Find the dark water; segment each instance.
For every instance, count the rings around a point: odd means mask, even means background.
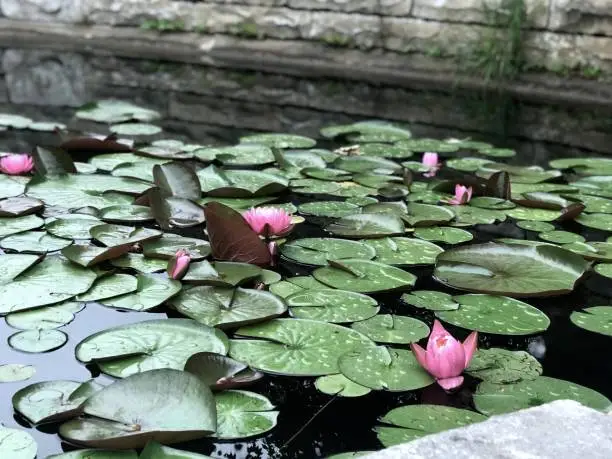
[[[611,114],[598,108],[549,107],[505,99],[483,99],[482,94],[455,94],[436,88],[397,89],[336,82],[314,81],[256,73],[241,73],[154,62],[134,61],[74,54],[58,55],[34,51],[12,50],[4,53],[4,74],[0,80],[0,111],[21,114],[40,120],[63,121],[76,128],[90,130],[95,127],[71,120],[75,107],[87,101],[114,96],[162,111],[166,138],[176,137],[202,143],[231,143],[245,133],[264,130],[293,132],[317,137],[320,126],[369,118],[387,118],[409,123],[416,135],[442,138],[450,136],[495,142],[497,146],[518,148],[517,164],[544,164],[552,158],[606,153],[612,142]],[[265,395],[281,409],[278,426],[266,436],[245,442],[220,443],[202,440],[176,446],[182,449],[226,458],[314,458],[351,450],[373,450],[381,448],[372,429],[378,418],[399,405],[414,403],[435,403],[469,408],[476,381],[469,380],[459,393],[448,395],[436,385],[417,391],[397,393],[374,392],[358,399],[333,398],[316,391],[313,378],[266,377],[250,389]],[[511,349],[529,350],[541,360],[545,375],[580,383],[612,398],[612,360],[609,356],[610,339],[575,327],[569,320],[570,312],[585,307],[612,304],[610,281],[591,273],[572,294],[548,299],[531,299],[527,302],[542,309],[551,318],[551,326],[544,335],[514,338],[482,335],[480,347],[502,346]],[[0,384],[0,421],[7,426],[21,426],[34,435],[39,447],[39,459],[72,447],[61,443],[54,424],[33,428],[14,414],[10,398],[19,389],[34,382],[56,379],[85,380],[93,376],[105,382],[110,379],[78,363],[74,356],[74,346],[90,334],[120,324],[167,316],[163,307],[149,313],[123,313],[90,303],[65,330],[70,339],[64,347],[46,354],[26,354],[10,349],[5,339],[15,331],[0,321],[0,363],[34,364],[38,373],[29,381]],[[0,132],[0,151],[29,151],[34,145],[57,144],[54,134],[23,131]],[[432,314],[399,303],[397,293],[375,296],[382,304],[381,313],[395,313],[419,317],[431,324]],[[494,227],[478,227],[477,239],[483,241],[499,236],[492,231],[508,232],[507,237],[534,237],[508,222]],[[431,280],[431,269],[408,269],[419,278],[415,289],[447,290]],[[590,241],[605,240],[604,233],[577,227],[565,227],[583,234]],[[292,237],[319,236],[319,228],[304,224]],[[284,275],[306,274],[307,270],[291,263],[279,266]],[[450,327],[450,331],[463,338],[468,332]]]

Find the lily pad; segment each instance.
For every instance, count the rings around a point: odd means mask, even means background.
[[[585,242],[585,238],[581,235],[565,231],[556,230],[556,231],[543,232],[539,233],[538,237],[543,240],[555,243],[562,244],[566,244],[580,242]]]
[[[96,333],[84,339],[76,346],[75,353],[77,359],[84,363],[96,363],[104,373],[120,378],[154,369],[165,368],[183,369],[188,358],[197,352],[214,352],[225,355],[228,349],[228,341],[224,333],[188,319],[170,319],[148,320],[147,321],[119,326]]]
[[[0,217],[15,217],[27,215],[37,212],[44,207],[44,203],[39,200],[22,196],[24,197],[11,197],[0,200]],[[2,186],[1,181],[0,182],[0,186]]]
[[[612,278],[612,263],[598,263],[594,268],[595,272],[605,277]]]
[[[328,264],[328,260],[340,260],[349,258],[372,259],[376,255],[376,251],[368,245],[361,242],[330,238],[306,238],[304,239],[299,239],[283,244],[280,249],[282,255],[292,261],[304,264],[320,266],[324,266]]]
[[[345,353],[339,358],[338,365],[342,374],[356,383],[375,390],[387,390],[393,392],[399,392],[418,389],[432,384],[434,380],[419,364],[411,351],[378,346],[364,349],[359,349]]]
[[[568,381],[541,376],[533,380],[526,380],[513,384],[495,384],[488,382],[482,382],[477,388],[473,398],[477,410],[488,416],[502,414],[537,406],[557,400],[573,400],[591,408],[603,411],[609,409],[612,404],[605,396],[593,390]]]
[[[264,323],[241,328],[236,332],[237,336],[256,339],[236,339],[231,341],[230,356],[259,370],[270,373],[297,376],[319,376],[339,373],[338,358],[347,351],[374,346],[371,340],[359,333],[341,326],[323,322],[301,319],[274,319]]]
[[[61,215],[57,217],[51,217],[45,221],[45,229],[52,235],[66,239],[89,239],[92,237],[90,233],[90,229],[102,223],[97,217],[86,214],[76,214]]]
[[[164,234],[161,238],[143,243],[143,253],[145,257],[168,259],[172,258],[178,250],[185,250],[192,260],[196,261],[204,259],[211,253],[210,244],[205,240],[180,236],[175,234]]]
[[[406,289],[412,287],[416,281],[416,277],[410,273],[389,265],[378,262],[360,259],[346,259],[339,262],[335,262],[333,266],[317,268],[313,273],[315,279],[329,286],[334,288],[353,291],[363,293],[372,293],[393,290],[402,288]]]
[[[118,258],[114,259],[110,261],[113,266],[125,268],[129,268],[142,273],[152,273],[166,270],[167,266],[167,261],[163,259],[153,258],[148,258],[140,254],[128,253]]]
[[[369,213],[361,213],[350,215],[343,217],[327,226],[325,230],[335,235],[347,237],[382,237],[394,235],[400,235],[405,233],[405,228],[402,220],[399,216],[391,214]]]
[[[215,437],[222,440],[239,439],[260,435],[274,428],[276,425],[279,412],[274,410],[274,405],[264,396],[256,393],[238,390],[231,390],[216,394],[215,398],[217,413],[217,428]]]
[[[412,226],[431,226],[448,223],[450,221],[455,217],[455,213],[448,207],[430,205],[413,202],[410,202],[407,207],[407,215],[402,218]]]
[[[359,213],[360,207],[357,205],[342,201],[318,201],[314,202],[304,203],[298,206],[299,213],[306,215],[310,215],[320,217],[337,218]]]
[[[272,148],[287,149],[302,149],[311,148],[316,145],[316,141],[307,137],[296,135],[277,133],[267,133],[263,134],[257,134],[246,136],[240,138],[240,144],[255,144],[267,146]]]
[[[389,447],[408,442],[432,434],[469,425],[475,423],[485,421],[487,417],[472,411],[447,406],[422,404],[403,406],[392,410],[379,420],[394,427],[380,426],[375,426],[378,438],[385,447]]]
[[[0,247],[17,252],[30,253],[44,253],[57,251],[66,247],[72,243],[71,241],[47,234],[45,231],[27,231],[3,238],[0,242]]]
[[[542,232],[549,232],[555,230],[555,226],[550,223],[538,221],[528,220],[524,220],[516,223],[519,228],[527,230],[541,233]]]
[[[14,328],[22,330],[42,330],[59,328],[68,324],[74,319],[74,313],[59,305],[52,306],[34,309],[22,312],[10,313],[5,318],[7,324]]]
[[[146,311],[160,305],[181,291],[181,283],[178,281],[152,274],[139,274],[136,276],[137,282],[137,287],[135,291],[121,295],[102,300],[103,304],[114,308],[139,311]]]
[[[31,365],[19,364],[0,364],[0,383],[7,383],[23,381],[31,378],[36,372],[35,367]]]
[[[199,159],[209,161],[216,159],[225,165],[238,166],[252,166],[269,164],[274,162],[275,158],[270,147],[265,145],[249,144],[243,144],[227,147],[202,148],[194,151],[194,155]]]
[[[214,398],[209,388],[195,376],[186,372],[169,369],[160,369],[132,375],[123,380],[118,381],[93,394],[83,405],[83,410],[87,417],[78,418],[63,424],[60,428],[60,436],[74,443],[97,448],[141,448],[150,440],[166,443],[176,443],[200,438],[215,432],[217,425]]]
[[[23,430],[4,427],[5,426],[0,425],[0,457],[15,459],[34,459],[36,456],[38,447],[33,437],[27,432]]]
[[[332,374],[334,375],[321,376],[315,380],[315,387],[322,392],[329,395],[336,395],[344,397],[358,397],[366,395],[371,392],[370,388],[358,384],[352,381],[342,374]]]
[[[25,182],[16,177],[11,177],[7,175],[0,174],[0,199],[18,196],[25,192],[26,185],[27,182]]]
[[[149,441],[146,446],[142,451],[138,459],[215,459],[213,457],[196,453],[184,451],[166,446],[154,441]],[[114,459],[112,458],[101,458],[99,459]]]
[[[0,314],[5,314],[61,302],[89,290],[96,278],[96,274],[92,271],[78,266],[67,260],[54,256],[47,258],[18,276],[11,282],[0,286]]]
[[[470,232],[459,228],[447,227],[423,227],[419,228],[415,228],[414,235],[416,237],[428,241],[442,242],[448,244],[458,244],[470,241],[474,238],[473,234]]]
[[[414,318],[396,315],[384,314],[351,324],[351,328],[367,336],[374,341],[380,343],[405,344],[413,343],[427,337],[430,331],[429,327],[423,322]]]
[[[544,331],[550,326],[550,319],[538,309],[528,304],[512,298],[500,296],[477,294],[467,294],[453,297],[460,305],[459,309],[446,311],[436,311],[436,316],[446,322],[470,330],[474,330],[485,333],[504,335],[528,335]]]
[[[531,207],[517,206],[516,208],[508,209],[504,211],[508,216],[517,220],[525,220],[547,222],[553,221],[559,218],[562,214],[562,212],[558,210],[544,209]]]
[[[41,227],[44,223],[43,219],[35,215],[25,215],[27,216],[15,217],[0,217],[0,239],[10,235],[20,233]]]
[[[160,127],[153,125],[145,123],[123,123],[121,124],[116,124],[109,127],[110,131],[118,135],[127,136],[148,136],[158,134],[163,130]]]
[[[315,290],[306,290],[295,293],[285,298],[285,300],[290,309],[291,316],[303,319],[309,319],[335,323],[342,323],[359,321],[367,319],[374,316],[378,313],[379,309],[377,301],[366,295],[354,292],[334,289],[320,289]]]
[[[138,455],[135,451],[131,450],[122,451],[118,450],[83,449],[81,449],[55,455],[48,456],[47,459],[139,459]]]
[[[178,162],[171,162],[173,163],[158,164],[153,167],[154,182],[165,196],[172,196],[185,199],[196,200],[200,198],[202,194],[198,178],[193,169]]]
[[[438,256],[434,276],[437,281],[455,288],[476,292],[500,294],[519,297],[560,295],[571,292],[586,270],[588,265],[580,256],[563,249],[549,245],[531,246],[489,243],[451,249]]]
[[[136,205],[118,205],[105,208],[100,210],[99,217],[103,220],[110,222],[124,223],[152,221],[154,218],[149,207]]]
[[[374,120],[363,121],[345,125],[332,126],[321,129],[321,135],[327,138],[332,138],[349,134],[359,134],[361,143],[366,138],[372,142],[392,142],[404,139],[410,139],[411,135],[410,131],[406,129],[386,121]]]
[[[539,377],[543,373],[542,365],[529,353],[522,351],[514,351],[498,348],[493,348],[489,349],[479,349],[474,355],[466,372],[472,376],[495,384],[513,384],[525,380],[533,380]]]
[[[435,311],[450,311],[459,309],[459,304],[455,301],[451,295],[443,292],[424,290],[420,290],[418,291],[414,291],[409,294],[407,293],[402,295],[401,300],[415,307]]]
[[[170,301],[171,306],[181,313],[199,322],[209,326],[215,326],[223,328],[241,326],[267,320],[283,314],[286,310],[286,305],[280,298],[268,292],[260,290],[239,288],[235,289],[209,286],[193,287],[183,292],[178,296]]]
[[[262,378],[264,374],[252,370],[246,365],[231,358],[223,355],[209,352],[201,352],[191,356],[187,361],[185,365],[185,371],[194,374],[214,390],[221,390],[234,388],[250,384]]]
[[[58,421],[74,417],[79,414],[81,405],[94,393],[103,387],[92,380],[84,383],[66,380],[58,380],[35,383],[27,386],[15,393],[12,398],[12,403],[15,410],[21,414],[33,424],[38,424]]]
[[[137,291],[138,285],[137,278],[133,276],[125,274],[111,274],[113,275],[103,277],[97,280],[89,291],[76,297],[78,301],[89,302],[98,301]]]
[[[612,306],[595,306],[583,309],[582,311],[576,311],[571,314],[570,319],[577,326],[586,330],[608,336],[612,336]]]
[[[430,242],[419,239],[403,237],[395,237],[372,240],[364,240],[365,243],[376,251],[376,255],[374,261],[391,265],[404,266],[410,266],[434,264],[438,255],[445,251],[442,248]]]
[[[54,329],[46,329],[38,330],[26,330],[15,333],[8,338],[8,344],[13,348],[20,351],[30,353],[39,353],[51,351],[60,348],[67,342],[68,338],[65,333]]]
[[[482,224],[492,224],[497,221],[502,222],[506,220],[506,211],[484,209],[476,207],[462,205],[464,206],[453,206],[453,211],[455,214],[455,219],[452,225],[455,226],[470,226]]]
[[[612,214],[600,213],[585,214],[583,213],[574,220],[584,226],[595,229],[606,231],[612,231]]]

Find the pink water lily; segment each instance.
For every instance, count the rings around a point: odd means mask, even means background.
[[[427,152],[423,154],[422,161],[423,165],[428,168],[428,172],[422,174],[426,177],[434,177],[440,169],[441,165],[438,154],[433,152]]]
[[[433,329],[428,340],[427,351],[417,344],[410,344],[411,348],[419,364],[436,379],[437,383],[444,389],[448,391],[456,388],[462,385],[464,380],[462,373],[468,366],[476,349],[478,336],[477,332],[472,332],[462,343],[455,339],[441,324],[438,320],[435,319]]]
[[[191,259],[185,250],[180,249],[176,252],[174,256],[170,261],[168,265],[168,275],[173,279],[177,280],[182,278],[186,273],[188,269]]]
[[[446,201],[448,204],[457,205],[463,205],[468,203],[471,199],[473,190],[472,187],[466,187],[457,183],[455,186],[455,196],[452,198]]]
[[[271,207],[261,207],[257,208],[253,208],[243,214],[243,216],[251,228],[258,234],[267,238],[273,236],[283,236],[288,234],[294,227],[291,215],[281,208]]]
[[[4,156],[0,157],[0,172],[10,175],[21,175],[29,172],[33,169],[34,165],[33,160],[31,156],[27,154],[9,154]]]

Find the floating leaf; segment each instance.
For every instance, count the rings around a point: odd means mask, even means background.
[[[71,241],[50,235],[43,231],[27,231],[3,238],[0,242],[0,247],[18,252],[33,253],[44,253],[57,251],[66,247],[72,243]]]
[[[507,215],[508,216],[517,220],[527,220],[547,222],[553,221],[559,218],[562,214],[562,212],[558,210],[543,209],[530,207],[517,206],[516,208],[504,210]]]
[[[0,126],[10,127],[14,129],[25,129],[34,121],[29,118],[23,116],[11,114],[4,113],[0,113]]]
[[[398,392],[418,389],[430,385],[434,380],[419,364],[411,351],[378,346],[355,350],[344,354],[339,358],[338,365],[342,374],[356,383],[375,390],[387,390],[393,392]]]
[[[400,235],[405,233],[404,224],[399,216],[391,214],[367,213],[361,213],[343,217],[327,226],[325,230],[335,235],[347,237],[383,237],[393,235]]]
[[[519,228],[531,231],[540,232],[538,233],[545,232],[555,231],[555,226],[549,223],[545,222],[529,220],[525,220],[515,223]]]
[[[53,329],[35,330],[27,330],[18,332],[12,335],[8,339],[8,344],[13,348],[20,351],[30,353],[38,353],[51,351],[62,347],[68,339],[67,335],[63,332]]]
[[[190,289],[183,292],[178,296],[171,300],[170,304],[181,313],[205,325],[222,327],[233,327],[245,325],[267,320],[283,314],[286,310],[286,305],[281,299],[266,291],[240,288],[234,289],[219,287],[203,286]]]
[[[124,325],[101,331],[82,340],[75,349],[76,358],[83,363],[96,363],[104,373],[117,377],[124,377],[140,372],[162,368],[183,369],[188,358],[197,352],[214,352],[226,355],[228,347],[227,338],[224,333],[188,319],[159,319]]]
[[[566,244],[578,242],[584,242],[585,238],[580,235],[573,233],[565,231],[560,231],[555,231],[542,232],[538,234],[538,237],[543,240],[555,243],[562,244]]]
[[[573,323],[579,327],[589,331],[609,336],[612,336],[612,306],[595,306],[583,309],[582,311],[576,311],[571,314],[570,319]]]
[[[137,278],[133,276],[125,274],[110,274],[112,275],[102,277],[96,281],[90,290],[83,294],[77,296],[77,300],[85,302],[92,302],[106,299],[133,292],[137,290]]]
[[[0,383],[6,383],[22,381],[29,379],[36,373],[35,367],[31,365],[19,364],[0,364]]]
[[[303,203],[298,206],[299,213],[306,215],[310,215],[318,217],[322,217],[337,218],[359,213],[360,207],[357,205],[341,201],[317,201],[315,202]]]
[[[176,197],[164,196],[159,189],[153,187],[147,194],[151,212],[159,225],[164,230],[170,230],[174,228],[185,228],[200,225],[205,221],[205,216],[202,207],[195,203],[187,199]]]
[[[209,352],[201,352],[191,356],[187,361],[185,365],[185,371],[189,372],[195,375],[213,389],[221,390],[234,388],[250,384],[262,378],[263,374],[252,370],[246,365],[242,363],[223,355]]]
[[[549,245],[529,246],[489,243],[451,249],[438,256],[434,276],[437,281],[455,288],[478,292],[501,294],[518,297],[559,295],[571,292],[577,282],[586,271],[587,264],[581,257],[566,250]]]
[[[296,135],[277,133],[265,133],[263,134],[257,134],[246,136],[240,138],[240,144],[255,144],[267,146],[272,148],[287,149],[295,148],[296,149],[311,148],[316,145],[316,141],[307,137]]]
[[[167,261],[163,259],[152,258],[148,258],[140,254],[129,253],[110,261],[113,266],[125,268],[130,268],[142,273],[152,273],[166,270],[167,266]]]
[[[411,138],[411,134],[409,130],[385,121],[373,120],[375,121],[365,121],[357,122],[352,124],[326,127],[321,130],[321,135],[327,138],[332,138],[349,134],[360,134],[360,141],[364,143],[365,139],[374,142],[392,142]]]
[[[135,222],[144,222],[153,220],[154,218],[149,207],[137,205],[119,205],[106,208],[100,210],[99,215],[100,218],[108,222],[126,223]]]
[[[497,221],[502,222],[506,220],[506,210],[503,211],[486,209],[470,206],[454,206],[452,210],[455,214],[455,221],[451,224],[454,226],[469,226],[483,224],[492,224]]]
[[[435,311],[444,311],[455,310],[459,308],[459,304],[455,301],[451,295],[443,292],[424,290],[417,291],[414,291],[409,294],[407,293],[402,295],[401,300],[415,307]]]
[[[0,217],[15,217],[27,215],[37,212],[44,207],[44,203],[39,200],[24,196],[22,197],[11,197],[0,200]],[[2,182],[0,179],[0,186],[2,186]]]
[[[471,241],[474,237],[473,234],[468,231],[459,228],[447,227],[429,227],[425,228],[415,228],[414,235],[415,237],[429,241],[442,242],[448,244],[458,244]]]
[[[334,375],[321,376],[315,380],[315,387],[322,392],[329,395],[336,395],[344,397],[359,397],[367,394],[371,392],[370,388],[362,386],[352,381],[342,374],[332,374]]]
[[[599,263],[601,264],[597,264],[594,268],[595,272],[605,277],[612,278],[612,263]]]
[[[480,197],[475,197],[470,200],[469,205],[485,209],[498,210],[502,210],[515,208],[517,206],[513,202],[502,198],[479,196]]]
[[[146,446],[142,451],[138,459],[214,459],[214,458],[200,454],[185,451],[162,445],[160,443],[153,441],[149,441]],[[108,459],[106,458],[99,458],[102,459]]]
[[[458,310],[436,311],[436,316],[444,321],[469,330],[475,330],[480,332],[504,335],[525,335],[534,334],[546,330],[550,324],[548,317],[538,309],[528,304],[512,298],[500,296],[477,294],[467,294],[453,297],[460,305]]]
[[[45,222],[45,229],[51,234],[66,239],[91,239],[90,229],[102,223],[97,217],[86,214],[79,214],[75,213],[48,218]]]
[[[380,343],[405,344],[416,342],[428,336],[430,331],[429,327],[423,321],[409,317],[387,314],[383,314],[358,322],[352,324],[351,328],[367,336],[374,341]]]
[[[10,235],[23,232],[41,227],[44,223],[44,220],[35,215],[25,215],[27,216],[15,217],[0,217],[0,239]]]
[[[76,173],[77,171],[72,159],[64,150],[58,148],[54,149],[47,149],[40,147],[35,147],[31,155],[34,162],[34,166],[37,174],[43,177],[48,177],[59,176],[71,173]]]
[[[273,411],[274,405],[265,397],[256,393],[238,390],[231,390],[219,393],[215,395],[217,414],[217,428],[215,437],[222,440],[241,439],[263,434],[276,426],[279,411]]]
[[[194,155],[199,159],[205,161],[211,161],[216,159],[225,165],[238,166],[252,166],[269,164],[274,162],[275,158],[270,147],[264,145],[246,144],[225,147],[202,148],[194,151]]]
[[[12,398],[13,408],[33,424],[52,422],[68,419],[80,414],[80,406],[94,393],[103,387],[92,380],[84,383],[66,380],[60,380],[35,383],[27,386],[15,393]]]
[[[37,445],[33,437],[27,432],[23,430],[4,427],[5,426],[0,425],[0,457],[14,459],[35,459],[37,452]]]
[[[83,411],[88,416],[69,421],[60,426],[60,436],[74,443],[100,448],[141,448],[150,440],[166,443],[174,443],[197,439],[215,432],[216,428],[216,418],[214,398],[209,388],[195,376],[186,372],[169,369],[159,369],[133,375],[112,384],[93,394],[83,405]]]
[[[173,162],[153,166],[153,170],[154,182],[165,196],[173,196],[186,199],[195,200],[199,199],[202,194],[198,177],[192,169],[178,162]]]
[[[412,287],[416,281],[416,277],[410,273],[395,267],[378,262],[359,259],[346,259],[341,262],[335,262],[333,266],[318,268],[312,273],[315,279],[329,286],[334,288],[353,291],[363,293],[374,293],[402,288],[406,289]]]
[[[234,287],[259,278],[263,270],[257,266],[245,263],[227,262],[215,262],[212,264],[205,260],[203,261],[190,264],[188,273],[181,281],[188,283],[211,285],[221,287]]]
[[[167,259],[172,258],[178,250],[185,250],[193,261],[201,260],[207,257],[211,252],[210,244],[205,240],[180,236],[180,235],[165,233],[161,238],[150,241],[146,241],[143,245],[143,253],[145,257]]]
[[[412,226],[430,226],[447,223],[455,217],[455,213],[450,208],[446,207],[410,202],[407,207],[407,216],[403,217],[404,221],[408,222]]]
[[[612,231],[612,214],[598,213],[594,213],[590,214],[582,214],[574,220],[584,226],[595,229],[606,231]]]
[[[286,258],[299,263],[311,265],[324,266],[328,264],[328,260],[339,260],[350,258],[371,259],[376,255],[376,251],[370,246],[360,242],[331,238],[306,238],[304,239],[299,239],[283,244],[280,249],[282,255]]]
[[[4,198],[13,197],[20,195],[24,192],[27,184],[15,177],[11,177],[7,175],[0,174],[0,199]]]
[[[442,248],[430,242],[418,239],[403,237],[395,237],[382,239],[362,241],[377,251],[374,261],[391,265],[408,266],[434,264],[438,255],[444,251]]]
[[[158,134],[163,130],[160,127],[153,125],[145,123],[125,123],[121,124],[116,124],[109,127],[110,131],[118,135],[133,136],[148,136]]]
[[[76,450],[60,454],[48,456],[47,459],[139,459],[138,455],[135,451],[131,450],[122,451],[118,450],[110,450],[88,449],[82,449],[80,450]]]
[[[120,309],[140,311],[146,311],[155,307],[163,303],[181,291],[181,283],[178,281],[152,274],[139,274],[136,276],[137,282],[137,287],[135,291],[103,300],[104,305]]]
[[[402,444],[432,434],[469,425],[475,423],[485,421],[487,417],[472,411],[447,406],[422,404],[403,406],[389,411],[380,421],[395,427],[381,426],[375,427],[379,441],[386,447]]]
[[[290,309],[291,315],[301,319],[309,319],[335,323],[339,323],[352,322],[364,320],[374,316],[378,313],[379,309],[377,301],[365,295],[349,291],[330,289],[319,289],[315,290],[306,290],[295,293],[285,298],[285,300]]]
[[[530,354],[523,351],[514,351],[498,348],[492,348],[490,349],[479,349],[474,355],[466,372],[472,376],[495,384],[511,384],[519,382],[523,380],[533,380],[539,377],[542,373],[542,365]]]
[[[612,404],[605,396],[593,390],[568,381],[541,376],[533,380],[526,380],[513,384],[507,384],[501,385],[483,381],[477,388],[473,398],[477,410],[488,416],[507,413],[541,405],[558,400],[574,400],[588,407],[604,411],[610,408]]]
[[[334,324],[302,319],[274,319],[264,323],[241,328],[236,332],[237,336],[260,339],[243,339],[231,341],[230,356],[259,370],[275,374],[298,376],[318,376],[339,373],[337,359],[343,354],[354,349],[373,346],[372,341],[355,331]]]

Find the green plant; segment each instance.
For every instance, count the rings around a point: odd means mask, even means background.
[[[145,30],[154,30],[163,33],[172,32],[176,32],[185,31],[186,29],[184,21],[179,19],[172,20],[164,19],[151,19],[143,22],[140,27]]]
[[[263,38],[263,33],[259,29],[258,25],[251,21],[244,21],[239,23],[238,23],[231,26],[228,32],[233,35],[244,38]]]
[[[330,46],[337,47],[346,47],[350,46],[352,42],[352,37],[348,36],[335,32],[328,32],[321,36],[321,41],[326,44]]]
[[[441,57],[443,56],[443,52],[441,47],[437,46],[432,46],[426,50],[426,54],[430,57]]]
[[[596,79],[600,77],[602,73],[602,69],[596,66],[586,66],[581,69],[581,75],[586,78],[592,79]]]

